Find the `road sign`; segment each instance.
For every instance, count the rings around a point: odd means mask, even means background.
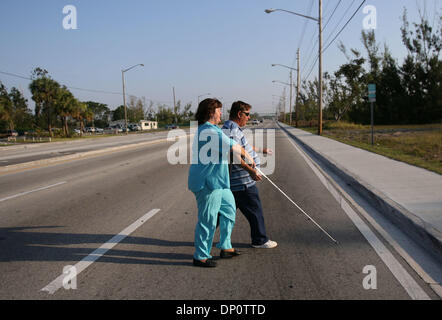
[[[368,84],[368,97],[370,102],[375,102],[376,100],[376,85],[374,84]]]
[[[376,100],[376,85],[374,84],[368,84],[368,94],[369,102],[371,102],[371,144],[374,145],[374,108],[373,104]]]

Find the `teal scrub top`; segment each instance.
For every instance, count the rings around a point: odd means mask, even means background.
[[[226,136],[220,128],[208,122],[199,126],[194,138],[192,149],[192,163],[189,170],[188,183],[188,188],[195,193],[205,188],[212,190],[219,189],[230,189],[229,169],[228,167],[229,153],[233,145],[238,143]]]

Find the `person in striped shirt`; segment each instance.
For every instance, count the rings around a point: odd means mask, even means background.
[[[271,240],[267,237],[266,232],[261,201],[258,190],[255,183],[262,180],[262,177],[257,170],[249,165],[245,161],[241,161],[241,164],[231,164],[230,173],[230,188],[234,196],[236,205],[244,215],[250,224],[252,248],[273,248],[277,246],[276,242]],[[235,141],[246,150],[246,152],[252,156],[257,168],[260,166],[260,160],[257,153],[261,152],[264,154],[272,154],[273,150],[265,148],[260,150],[249,144],[244,134],[242,129],[247,123],[250,117],[251,105],[241,101],[233,102],[230,112],[229,120],[225,122],[222,128],[226,135]]]

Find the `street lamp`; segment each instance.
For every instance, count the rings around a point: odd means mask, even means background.
[[[292,90],[293,84],[292,75],[292,71],[294,70],[298,72],[298,86],[297,91],[299,94],[299,69],[292,68],[285,65],[279,64],[272,64],[272,67],[279,66],[284,67],[290,69],[290,111],[289,124],[291,127],[292,121]],[[296,125],[297,123],[297,116],[296,117]],[[295,113],[297,114],[297,112]],[[298,95],[297,96],[298,98]]]
[[[276,80],[271,81],[274,83],[279,83],[292,87],[292,84],[291,84],[284,82]],[[285,90],[284,92],[284,103],[283,118],[284,123],[285,121]],[[290,101],[291,103],[291,99],[290,97]],[[290,104],[290,108],[291,110],[291,106]],[[291,88],[290,91],[291,93]]]
[[[281,109],[282,101],[285,101],[285,96],[283,95],[272,95],[272,97],[274,99],[274,98],[278,98],[279,102],[276,109],[275,108],[276,112],[276,116],[278,120],[279,119],[279,115],[282,110]],[[274,102],[275,101],[273,99],[272,102],[272,107]]]
[[[124,69],[122,70],[122,74],[123,92],[123,100],[124,106],[125,120],[125,124],[126,136],[128,133],[128,129],[127,112],[126,104],[125,91],[125,82],[124,73],[138,66],[140,66],[144,67],[144,64],[138,64],[126,69]]]
[[[322,100],[323,92],[322,59],[322,0],[319,0],[319,17],[317,18],[312,17],[304,15],[290,11],[282,9],[266,9],[265,12],[269,14],[276,11],[283,11],[289,13],[309,19],[318,22],[319,30],[319,71],[318,69],[319,75],[318,89],[319,99],[319,105],[318,128],[318,135],[322,135],[322,116],[323,98]]]

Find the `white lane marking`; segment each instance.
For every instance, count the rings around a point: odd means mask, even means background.
[[[24,192],[14,195],[3,198],[0,199],[0,203],[1,202],[8,200],[25,195],[35,192],[40,191],[54,187],[60,185],[67,183],[68,182],[64,181],[55,184],[39,188]]]
[[[76,264],[74,266],[77,275],[79,274],[102,256],[129,235],[160,211],[160,209],[153,209],[140,218],[118,234],[113,237],[107,242]],[[40,291],[46,291],[50,294],[53,294],[59,289],[63,286],[63,281],[66,275],[62,273],[62,274],[49,284]]]
[[[304,159],[309,166],[319,178],[322,183],[329,191],[341,206],[341,207],[366,239],[402,286],[413,300],[430,300],[430,298],[425,292],[398,261],[364,222],[348,203],[328,181],[313,163],[306,154],[297,147],[290,136],[284,131],[292,145]]]

